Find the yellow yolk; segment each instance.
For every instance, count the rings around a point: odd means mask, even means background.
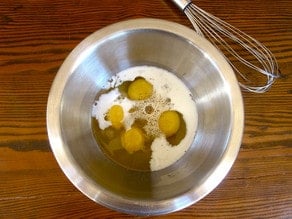
[[[178,112],[169,110],[170,111],[164,111],[160,116],[158,122],[159,128],[165,135],[167,137],[174,135],[178,130],[180,126],[180,118]]]
[[[128,95],[130,99],[135,100],[143,100],[147,99],[152,96],[153,90],[153,85],[144,79],[142,78],[138,78],[131,83],[128,88]]]
[[[132,154],[132,153],[143,149],[144,145],[144,138],[143,133],[139,128],[133,127],[124,133],[123,133],[121,137],[121,141],[122,145],[128,153]]]
[[[122,124],[123,123],[121,123],[124,117],[124,115],[123,108],[119,105],[113,105],[109,110],[107,113],[107,120],[111,122],[113,127],[117,129],[121,128]]]

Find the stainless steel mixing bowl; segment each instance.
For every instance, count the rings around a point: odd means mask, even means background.
[[[47,108],[47,129],[52,150],[61,168],[72,183],[83,193],[91,199],[100,204],[115,210],[136,215],[153,215],[164,214],[179,210],[197,202],[214,189],[223,179],[230,169],[238,153],[242,139],[244,114],[242,98],[238,83],[231,68],[219,52],[206,40],[196,35],[194,31],[184,26],[167,21],[152,19],[136,19],[122,22],[106,27],[92,34],[78,45],[67,58],[59,70],[53,83],[49,96]],[[174,73],[183,81],[193,94],[198,113],[198,128],[191,147],[179,161],[167,168],[156,172],[143,172],[128,170],[114,163],[103,154],[93,136],[91,128],[91,109],[96,95],[102,88],[111,76],[129,67],[139,65],[150,65],[166,69]]]

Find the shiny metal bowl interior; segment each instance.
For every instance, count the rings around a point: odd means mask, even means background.
[[[236,79],[232,70],[220,53],[207,41],[199,37],[190,29],[181,25],[167,21],[152,19],[136,19],[113,24],[94,33],[81,42],[71,53],[60,68],[53,83],[49,96],[47,110],[47,129],[52,150],[61,168],[72,183],[83,193],[91,199],[100,204],[115,210],[136,215],[155,215],[168,213],[182,209],[198,201],[214,189],[223,179],[231,167],[237,155],[241,142],[243,127],[243,106],[241,93]],[[129,67],[139,65],[151,65],[166,69],[176,74],[187,86],[191,91],[194,97],[198,113],[198,129],[189,151],[177,162],[168,168],[154,172],[140,172],[128,170],[112,162],[102,152],[94,139],[91,128],[91,108],[96,95],[111,76]]]

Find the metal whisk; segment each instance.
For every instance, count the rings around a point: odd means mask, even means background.
[[[211,43],[219,49],[232,55],[232,57],[248,68],[248,72],[242,73],[236,66],[234,62],[233,62],[225,56],[226,59],[233,68],[236,73],[246,82],[245,83],[239,82],[240,86],[245,90],[257,93],[262,93],[268,90],[274,82],[279,76],[278,71],[278,64],[272,52],[255,39],[224,21],[203,10],[194,4],[193,4],[191,0],[170,0],[173,2],[185,13],[194,27],[195,31],[203,37],[207,37]],[[255,85],[255,78],[251,78],[251,71],[255,71],[262,74],[266,77],[266,82],[262,85]],[[230,45],[231,40],[241,47],[241,51],[237,50]],[[247,54],[254,56],[250,61],[243,57],[242,50]]]

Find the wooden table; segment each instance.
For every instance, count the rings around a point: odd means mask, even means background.
[[[165,19],[192,27],[186,17],[170,1],[156,0],[119,0],[96,1],[92,0],[0,0],[0,218],[129,218],[134,217],[110,210],[93,202],[79,192],[69,181],[61,171],[50,149],[46,129],[46,105],[50,86],[63,60],[80,41],[93,32],[105,26],[122,20],[145,17]],[[292,0],[245,0],[241,1],[225,0],[202,0],[197,2],[198,6],[234,25],[256,38],[272,50],[278,60],[281,76],[269,92],[262,94],[243,92],[245,108],[245,128],[242,145],[237,159],[231,171],[224,181],[210,194],[198,203],[180,211],[160,218],[292,218],[292,148],[292,24]]]

